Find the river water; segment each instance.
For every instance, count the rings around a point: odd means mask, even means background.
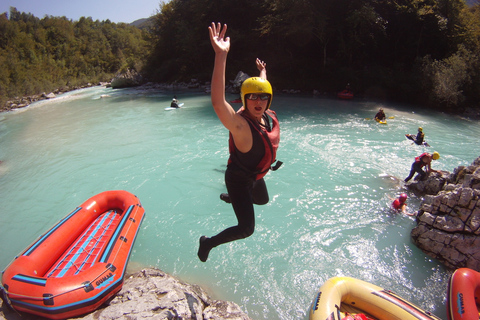
[[[131,89],[118,90],[96,87],[67,93],[52,100],[38,102],[25,109],[0,114],[0,270],[4,269],[13,258],[50,227],[90,197],[105,190],[124,189],[137,195],[146,209],[146,214],[129,263],[129,271],[148,266],[156,267],[185,281],[201,285],[213,298],[235,301],[253,319],[307,319],[310,305],[322,283],[332,276],[349,276],[370,282],[390,290],[444,319],[448,271],[435,260],[428,257],[410,241],[410,231],[415,225],[414,218],[393,213],[389,208],[390,198],[405,190],[401,181],[407,176],[414,157],[425,151],[438,151],[442,157],[433,163],[433,168],[451,171],[459,165],[469,165],[480,154],[480,126],[478,122],[430,111],[414,112],[411,106],[365,101],[346,101],[299,95],[275,95],[272,107],[277,112],[281,125],[281,143],[277,158],[285,163],[278,171],[268,173],[266,180],[271,200],[266,206],[256,206],[256,231],[250,238],[220,246],[212,250],[208,261],[202,264],[196,256],[200,235],[211,236],[237,222],[231,206],[219,200],[219,194],[225,192],[224,173],[228,156],[228,134],[212,110],[209,95],[197,92],[175,92],[184,108],[166,111],[174,93]],[[405,133],[416,133],[418,125],[423,127],[430,148],[414,145],[404,137]],[[390,118],[385,126],[370,120],[381,106]],[[415,211],[422,200],[409,193],[409,211]]]

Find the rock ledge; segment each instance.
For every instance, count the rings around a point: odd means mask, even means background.
[[[445,173],[430,175],[427,180],[413,183],[407,186],[417,194],[423,189],[425,197],[417,214],[417,225],[411,232],[411,236],[415,244],[428,255],[437,259],[449,269],[455,269],[463,267],[470,268],[480,272],[480,156],[469,167],[462,166],[455,168],[453,175]]]
[[[230,320],[252,320],[240,308],[236,303],[211,299],[204,290],[197,285],[191,285],[183,282],[176,278],[157,269],[146,268],[126,278],[122,290],[103,307],[91,313],[76,319],[93,320],[132,320],[149,319],[153,320],[178,319],[213,320],[221,319]],[[25,314],[19,315],[3,305],[0,311],[0,320],[27,320],[40,319],[38,317]]]

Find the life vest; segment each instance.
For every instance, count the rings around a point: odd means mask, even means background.
[[[405,204],[404,201],[402,204],[402,201],[401,203],[399,199],[395,199],[392,203],[392,205],[393,209],[398,210],[402,207],[401,206]]]
[[[252,133],[257,132],[262,139],[265,149],[264,156],[257,165],[255,171],[253,171],[245,167],[238,159],[236,154],[238,151],[235,146],[231,132],[229,136],[229,147],[230,157],[228,163],[234,163],[244,171],[255,176],[255,180],[258,180],[264,177],[271,168],[274,171],[278,169],[282,163],[280,160],[274,167],[270,166],[276,161],[276,154],[280,139],[280,129],[278,120],[276,114],[273,110],[266,110],[265,112],[272,120],[271,132],[249,117],[243,114],[244,110],[243,110],[238,113],[243,116],[247,121],[252,129]]]
[[[424,134],[423,132],[419,132],[416,137],[416,139],[415,139],[417,143],[419,143],[423,142],[424,138]]]
[[[421,165],[421,167],[425,166],[428,164],[426,163],[425,163],[422,161],[423,157],[427,156],[429,154],[427,153],[422,153],[421,155],[415,158],[415,162],[418,163],[422,164]]]

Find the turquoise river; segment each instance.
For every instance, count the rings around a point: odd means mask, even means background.
[[[105,190],[127,190],[137,195],[145,208],[146,214],[129,263],[129,272],[148,266],[158,268],[185,281],[203,286],[213,298],[234,301],[254,320],[266,319],[277,320],[307,319],[310,305],[322,283],[333,276],[348,276],[364,280],[393,291],[402,297],[446,320],[446,290],[450,272],[437,261],[427,256],[411,242],[410,231],[416,225],[414,217],[396,214],[389,209],[390,198],[405,190],[402,180],[407,176],[414,157],[425,151],[438,151],[442,157],[433,163],[433,168],[452,172],[458,166],[471,164],[480,154],[480,123],[432,111],[417,111],[411,106],[370,101],[343,101],[304,95],[275,95],[272,107],[277,112],[281,125],[281,143],[277,158],[285,163],[279,170],[265,176],[271,200],[266,206],[256,206],[256,230],[252,237],[214,248],[205,264],[196,257],[200,235],[212,235],[237,222],[231,206],[219,200],[219,194],[225,192],[224,173],[228,156],[228,133],[213,112],[209,95],[201,92],[175,92],[185,108],[167,111],[174,92],[132,89],[115,90],[101,86],[67,93],[51,100],[34,103],[30,107],[0,114],[0,270],[4,269],[12,259],[44,232],[90,197]],[[413,145],[403,134],[416,132],[419,126],[423,127],[430,148]],[[390,118],[385,126],[370,120],[381,106]],[[411,212],[417,210],[421,199],[409,193],[408,205]]]

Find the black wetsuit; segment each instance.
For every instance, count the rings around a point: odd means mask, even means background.
[[[379,112],[375,115],[375,119],[377,119],[381,121],[385,120],[386,116],[384,112]]]
[[[421,145],[422,144],[424,140],[424,136],[423,132],[418,132],[417,134],[414,142],[418,145]]]
[[[254,233],[255,225],[254,204],[263,205],[268,203],[269,197],[265,182],[263,178],[256,180],[257,172],[257,166],[265,154],[265,146],[261,136],[250,121],[246,121],[249,123],[253,138],[252,147],[249,152],[245,153],[235,150],[235,156],[230,155],[236,159],[229,162],[225,175],[225,181],[229,197],[237,218],[238,224],[224,230],[218,234],[210,238],[204,237],[200,238],[200,246],[198,254],[201,261],[207,261],[209,250],[219,245],[248,237]],[[271,130],[268,117],[264,116],[266,130],[270,132]]]
[[[420,179],[423,180],[426,176],[427,173],[422,169],[423,167],[427,165],[427,164],[422,161],[423,157],[427,155],[425,153],[421,155],[420,155],[413,164],[412,164],[410,173],[409,176],[403,181],[408,182],[417,172],[420,176]]]
[[[269,199],[267,188],[263,178],[256,180],[254,172],[257,164],[264,157],[265,148],[262,139],[255,130],[251,128],[253,140],[252,150],[244,154],[238,153],[243,165],[251,171],[249,173],[234,162],[230,163],[227,167],[225,175],[225,182],[230,199],[238,221],[238,225],[226,229],[217,235],[210,238],[210,243],[213,248],[221,244],[248,237],[253,234],[255,227],[254,204],[261,205],[268,203]]]

